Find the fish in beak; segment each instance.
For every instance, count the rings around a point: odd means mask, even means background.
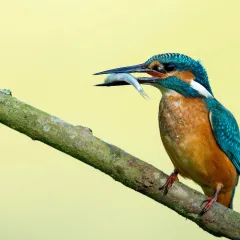
[[[137,73],[148,73],[155,72],[154,70],[147,68],[145,64],[139,64],[137,65],[123,67],[107,70],[93,74],[93,75],[112,74],[118,74]],[[117,81],[111,80],[113,81],[105,81],[104,83],[95,85],[96,86],[115,86],[128,85],[130,84],[135,85],[131,83],[128,82],[130,81],[126,81],[124,80],[122,75],[122,79],[121,81],[119,76],[119,79]],[[146,77],[138,78],[139,77],[135,78],[140,84],[150,84],[155,82],[154,78],[150,77]],[[131,76],[133,75],[128,74]]]

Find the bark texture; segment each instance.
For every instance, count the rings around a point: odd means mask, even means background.
[[[206,231],[216,236],[232,239],[240,239],[240,214],[225,207],[217,203],[204,215],[200,217],[201,205],[202,201],[206,199],[204,195],[194,190],[179,182],[175,182],[165,197],[158,188],[166,181],[167,175],[153,166],[131,155],[115,146],[105,142],[94,136],[90,129],[82,126],[74,126],[56,117],[35,108],[7,94],[0,92],[0,122],[5,125],[28,136],[34,140],[40,141],[78,159],[83,162],[107,174],[117,181],[132,189],[141,193],[170,208],[186,218],[190,219]]]

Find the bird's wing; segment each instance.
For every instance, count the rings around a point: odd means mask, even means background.
[[[219,103],[208,110],[210,110],[209,117],[212,129],[216,140],[218,144],[232,162],[236,168],[239,174],[240,174],[240,135],[239,128],[237,122],[231,112],[229,111]]]

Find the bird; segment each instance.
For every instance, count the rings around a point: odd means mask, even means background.
[[[219,102],[215,97],[211,88],[207,72],[202,63],[186,55],[177,53],[156,54],[143,63],[131,66],[116,68],[96,73],[93,75],[124,73],[145,73],[149,76],[144,78],[139,78],[139,83],[153,86],[157,88],[161,91],[162,95],[159,106],[158,120],[161,139],[167,153],[173,165],[173,171],[168,177],[164,185],[159,187],[166,195],[174,182],[178,180],[178,175],[192,180],[200,186],[207,197],[201,210],[200,215],[205,214],[215,202],[217,202],[229,208],[233,208],[233,200],[240,173],[240,136],[238,124],[232,113]],[[126,85],[126,82],[116,82],[117,86],[122,85]],[[116,85],[114,83],[99,84],[106,86]]]

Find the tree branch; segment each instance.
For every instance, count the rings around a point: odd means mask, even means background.
[[[202,194],[194,190],[179,182],[175,182],[173,186],[169,191],[167,195],[163,197],[163,195],[159,188],[166,180],[166,176],[163,172],[118,148],[99,139],[94,136],[89,128],[78,126],[74,126],[56,117],[35,108],[22,102],[11,96],[0,92],[0,122],[15,130],[16,130],[28,136],[34,140],[40,141],[78,159],[83,162],[96,168],[109,175],[126,186],[135,190],[170,208],[178,213],[194,222],[206,231],[216,236],[223,236],[232,239],[240,239],[240,214],[225,207],[217,203],[204,215],[200,217],[201,203],[206,197]]]

